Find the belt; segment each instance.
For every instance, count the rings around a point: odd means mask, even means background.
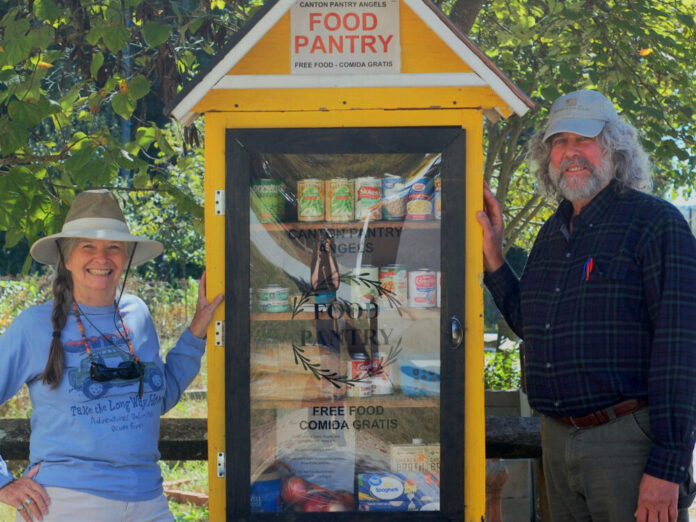
[[[608,422],[617,418],[634,412],[643,407],[647,406],[648,402],[644,399],[630,399],[621,402],[602,410],[597,411],[581,417],[567,417],[553,418],[557,421],[578,428],[585,428],[597,426]]]

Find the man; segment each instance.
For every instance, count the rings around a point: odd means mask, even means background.
[[[695,436],[696,404],[696,240],[682,216],[674,206],[637,190],[650,187],[649,163],[633,127],[618,116],[612,102],[596,91],[582,90],[560,97],[552,106],[547,126],[530,141],[529,161],[543,190],[561,200],[556,212],[541,228],[520,280],[504,260],[502,251],[503,223],[501,208],[488,187],[484,187],[484,210],[476,216],[483,229],[485,282],[509,325],[525,342],[525,375],[530,405],[541,414],[543,462],[553,520],[662,521],[688,520],[687,508],[695,494],[690,469]]]

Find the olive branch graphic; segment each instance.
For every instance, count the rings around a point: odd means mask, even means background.
[[[295,364],[301,365],[304,370],[312,373],[317,380],[323,379],[331,383],[335,388],[339,388],[343,385],[352,387],[375,376],[383,375],[386,368],[392,365],[397,359],[402,350],[401,343],[401,338],[398,343],[390,348],[386,358],[380,358],[377,368],[370,364],[369,370],[353,378],[339,375],[336,371],[321,367],[320,363],[312,362],[310,358],[305,355],[305,350],[294,343],[292,345]]]
[[[389,304],[396,309],[399,315],[404,316],[401,309],[402,303],[396,296],[396,292],[384,286],[382,282],[367,278],[368,272],[359,274],[339,274],[339,281],[350,284],[359,284],[369,288],[375,289],[380,298],[385,297]],[[294,319],[297,315],[303,311],[304,305],[310,302],[311,296],[316,294],[313,290],[309,289],[303,292],[301,296],[293,298],[291,305],[291,319]],[[352,303],[345,299],[336,296],[335,301],[349,309]],[[320,287],[328,282],[325,279],[319,282]]]

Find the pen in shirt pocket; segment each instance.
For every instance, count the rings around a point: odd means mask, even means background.
[[[585,281],[589,281],[590,275],[593,270],[595,266],[594,261],[592,256],[589,256],[584,266],[583,271],[583,280]]]

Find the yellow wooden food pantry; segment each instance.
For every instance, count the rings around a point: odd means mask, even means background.
[[[483,119],[525,114],[534,104],[428,0],[278,0],[265,5],[224,50],[174,101],[168,114],[187,125],[202,114],[205,120],[205,217],[208,296],[224,292],[227,298],[208,335],[210,520],[387,520],[392,521],[483,520],[485,501],[485,443],[483,373],[483,313],[481,235],[475,216],[482,205]]]

